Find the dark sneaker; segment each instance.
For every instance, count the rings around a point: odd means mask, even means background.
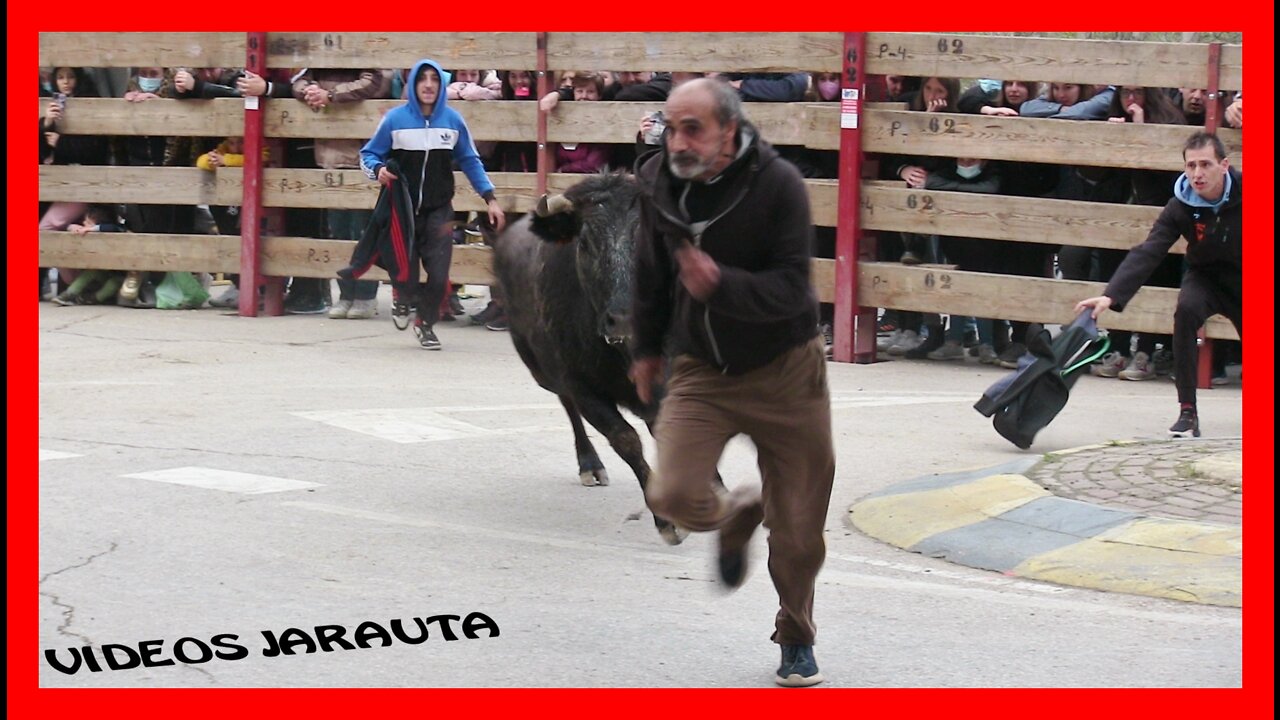
[[[741,586],[745,579],[747,567],[746,548],[745,546],[732,551],[721,550],[718,556],[717,568],[721,582],[729,589],[735,589]]]
[[[919,344],[903,353],[904,357],[908,359],[923,359],[927,358],[929,353],[939,349],[944,345],[944,330],[940,327],[930,327],[928,336]]]
[[[413,305],[402,300],[398,292],[393,289],[393,296],[392,301],[391,316],[393,323],[397,329],[402,331],[408,328],[412,321],[415,314],[415,309]]]
[[[466,314],[466,312],[462,304],[460,297],[456,293],[450,295],[448,300],[449,304],[450,313],[455,316],[460,316]]]
[[[508,316],[504,313],[497,314],[499,315],[485,324],[487,330],[499,332],[508,331],[509,329]]]
[[[291,296],[285,299],[284,308],[285,312],[291,314],[319,314],[326,313],[330,304],[321,297],[318,296],[302,297]]]
[[[1196,410],[1192,408],[1183,408],[1181,411],[1177,420],[1169,429],[1170,436],[1175,438],[1194,437],[1198,437],[1201,435],[1198,422],[1198,418]]]
[[[1001,367],[1008,369],[1016,369],[1020,358],[1028,352],[1025,344],[1015,342],[1009,344],[998,357],[996,363]]]
[[[775,681],[778,685],[786,687],[807,687],[821,683],[824,679],[820,672],[816,663],[811,645],[781,645],[782,662],[776,674]]]
[[[501,313],[501,307],[491,300],[484,309],[475,315],[470,316],[472,324],[477,325],[485,325],[496,318]]]
[[[441,350],[441,343],[433,331],[432,327],[423,323],[415,323],[413,327],[416,336],[421,346],[426,349],[431,350]]]

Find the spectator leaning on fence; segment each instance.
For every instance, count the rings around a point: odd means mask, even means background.
[[[921,357],[943,345],[943,326],[939,314],[899,311],[898,316],[899,331],[889,335],[878,347],[891,355],[905,355],[909,350]],[[954,159],[926,156],[886,156],[881,158],[881,171],[901,180],[911,189],[924,189],[929,174],[954,163]],[[912,95],[907,108],[915,112],[944,113],[955,112],[959,96],[959,83],[957,79],[932,76],[923,79],[919,93]],[[910,265],[936,261],[933,236],[905,232],[901,234],[903,248],[900,258],[889,258]],[[929,337],[922,340],[919,331],[922,324],[928,327]]]
[[[454,192],[453,163],[455,159],[476,192],[486,202],[490,224],[497,233],[505,224],[505,215],[494,194],[494,189],[475,150],[467,124],[457,112],[448,107],[444,89],[451,78],[434,60],[424,59],[415,64],[410,76],[410,97],[405,104],[388,111],[361,152],[361,166],[369,178],[377,180],[388,188],[395,182],[405,182],[415,211],[413,256],[418,257],[427,273],[427,283],[416,288],[416,293],[407,288],[403,292],[414,296],[393,298],[392,316],[397,323],[407,319],[415,306],[414,330],[421,347],[437,351],[442,345],[433,330],[446,289],[453,245],[450,221],[453,216],[452,200]],[[386,166],[391,159],[397,160],[402,175],[396,176]]]
[[[1078,302],[1075,311],[1090,310],[1095,318],[1109,309],[1121,312],[1179,237],[1187,239],[1186,270],[1179,293],[1174,318],[1174,345],[1175,379],[1180,407],[1178,419],[1170,428],[1171,436],[1200,436],[1196,397],[1197,331],[1212,314],[1224,314],[1242,337],[1242,173],[1230,166],[1223,143],[1214,135],[1197,131],[1183,145],[1184,171],[1177,181],[1174,198],[1165,206],[1144,243],[1130,250],[1101,295]]]
[[[307,68],[295,78],[293,85],[294,98],[306,103],[314,112],[324,112],[331,104],[346,104],[389,97],[392,71],[373,68],[358,69],[354,68]],[[339,299],[329,310],[329,317],[335,319],[367,319],[377,315],[378,280],[350,280],[339,278]],[[314,142],[314,158],[316,167],[325,170],[359,169],[362,143],[359,139],[316,138]],[[326,208],[325,218],[330,239],[352,241],[359,240],[371,216],[371,210]]]

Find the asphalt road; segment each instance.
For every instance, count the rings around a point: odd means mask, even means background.
[[[756,534],[751,575],[742,590],[726,596],[715,583],[712,536],[696,534],[676,548],[661,543],[630,470],[598,439],[613,484],[585,489],[578,481],[568,423],[554,397],[534,385],[504,334],[458,324],[438,326],[444,351],[428,352],[390,325],[385,287],[380,317],[369,321],[333,321],[321,316],[242,319],[224,311],[139,311],[108,307],[39,307],[39,429],[40,683],[46,687],[670,687],[771,687],[778,650],[768,641],[777,600],[764,567],[764,534]],[[828,555],[817,589],[818,659],[830,687],[1238,687],[1242,680],[1242,611],[1024,581],[923,557],[878,542],[850,528],[846,511],[859,497],[908,478],[998,464],[1025,454],[999,437],[971,405],[1004,371],[980,365],[900,361],[864,366],[831,364],[838,474],[827,523]],[[1160,436],[1177,414],[1173,384],[1083,378],[1067,407],[1028,452],[1041,453],[1104,441]],[[220,634],[222,659],[70,674],[53,670],[43,651],[68,664],[72,647],[117,644],[150,650],[149,662],[203,658],[201,647]],[[1242,435],[1239,385],[1202,392],[1201,417],[1206,437]],[[461,620],[431,619],[426,641],[409,645],[390,632],[393,619],[410,640],[421,636],[415,619],[480,612],[500,628],[464,637]],[[722,459],[728,485],[758,482],[751,443],[738,438]],[[323,625],[350,642],[360,631],[368,648],[305,651]],[[291,628],[294,654],[269,655],[270,640]]]

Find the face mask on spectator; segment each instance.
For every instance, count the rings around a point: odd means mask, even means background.
[[[154,93],[160,90],[162,83],[162,78],[151,78],[139,77],[138,80],[139,87],[142,92]]]
[[[980,79],[978,82],[984,93],[993,98],[997,97],[1002,87],[1002,83],[1000,80],[990,79]]]
[[[837,98],[840,88],[839,81],[825,80],[818,83],[818,94],[823,100],[830,101]]]
[[[957,164],[956,172],[962,179],[971,179],[975,178],[982,173],[983,168],[981,163],[968,166]]]

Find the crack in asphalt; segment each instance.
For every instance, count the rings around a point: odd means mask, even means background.
[[[80,638],[87,645],[93,646],[93,641],[85,635],[68,630],[74,621],[75,607],[62,601],[59,595],[47,591],[41,590],[40,594],[49,598],[54,605],[62,609],[63,621],[57,629],[58,634],[69,637]],[[46,574],[40,579],[39,584],[43,585],[46,581],[53,577],[69,571],[87,566],[98,558],[114,552],[119,546],[116,541],[112,541],[110,547],[106,550],[89,556],[83,561]]]

